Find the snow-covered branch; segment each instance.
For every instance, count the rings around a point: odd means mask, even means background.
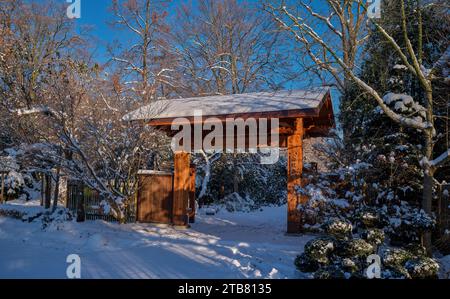
[[[328,17],[326,17],[314,11],[313,10],[310,6],[301,1],[300,4],[304,6],[312,16],[324,21],[331,31],[335,33],[338,36],[342,38],[342,32],[341,32],[331,23],[331,19],[332,19],[335,13],[336,12],[332,12]]]
[[[46,106],[35,106],[37,107],[27,108],[17,109],[13,111],[11,111],[19,116],[22,116],[34,114],[54,114],[54,111],[50,108]]]
[[[394,121],[400,124],[400,125],[417,129],[421,131],[431,130],[433,129],[431,123],[427,122],[422,122],[397,113],[388,107],[384,101],[382,96],[368,84],[357,76],[349,65],[347,65],[333,48],[321,38],[321,37],[312,27],[305,23],[302,19],[295,16],[284,6],[280,8],[282,13],[290,19],[290,20],[298,30],[310,38],[319,45],[328,53],[333,57],[335,61],[350,78],[358,85],[375,99],[385,114]],[[303,44],[307,45],[312,43],[305,38],[298,38]],[[326,67],[325,69],[329,71]]]
[[[142,73],[143,70],[139,67],[137,66],[132,62],[128,60],[116,57],[113,57],[112,59],[117,62],[125,63],[126,64],[130,65],[131,68],[129,69],[131,70],[138,71],[136,72]]]
[[[434,168],[434,169],[438,168],[442,166],[449,160],[450,160],[450,148],[446,150],[446,151],[436,158],[432,160],[429,160],[424,157],[421,161],[421,165],[428,166],[428,168]]]

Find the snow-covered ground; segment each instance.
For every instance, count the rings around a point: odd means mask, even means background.
[[[138,223],[122,225],[100,221],[89,221],[82,223],[66,222],[51,226],[43,231],[39,223],[27,223],[10,218],[0,217],[0,278],[66,278],[66,259],[69,254],[78,254],[81,259],[81,278],[300,278],[305,276],[297,271],[293,263],[295,258],[303,249],[304,244],[314,236],[307,235],[294,237],[285,235],[286,207],[268,207],[260,211],[249,213],[230,213],[222,210],[212,217],[201,211],[197,217],[197,222],[189,229],[178,229]]]
[[[297,254],[301,253],[306,242],[315,237],[311,235],[295,236],[285,236],[286,206],[281,207],[267,207],[259,211],[248,213],[230,213],[223,209],[213,216],[205,215],[205,209],[199,211],[196,223],[189,229],[178,229],[171,227],[135,223],[123,225],[101,221],[88,221],[80,224],[74,221],[53,223],[43,231],[41,222],[37,221],[30,223],[6,217],[0,217],[0,278],[66,278],[67,256],[71,254],[78,254],[81,259],[81,278],[306,278],[311,276],[297,272],[293,263]],[[38,201],[25,202],[18,200],[0,206],[1,210],[17,210],[30,215],[43,212]],[[450,255],[439,259],[441,278],[450,278]]]
[[[440,266],[439,277],[443,279],[450,279],[450,255],[448,255],[438,259],[439,264]]]

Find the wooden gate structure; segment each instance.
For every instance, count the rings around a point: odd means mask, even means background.
[[[303,140],[309,137],[326,136],[331,128],[335,126],[330,92],[328,88],[316,88],[318,89],[254,93],[167,100],[161,100],[143,107],[124,116],[124,121],[135,122],[142,122],[173,137],[188,126],[194,138],[184,144],[182,149],[175,149],[174,155],[173,194],[173,223],[180,225],[186,224],[187,205],[191,188],[190,155],[191,150],[207,150],[202,142],[198,143],[195,134],[199,129],[202,141],[217,128],[220,123],[224,129],[229,119],[256,120],[277,120],[279,124],[275,132],[270,129],[264,132],[267,127],[257,123],[258,137],[262,133],[275,133],[279,137],[277,142],[269,138],[258,138],[257,147],[286,148],[288,153],[287,189],[288,193],[287,216],[287,233],[301,233],[301,214],[298,207],[309,199],[296,190],[297,186],[302,186],[303,156]],[[215,135],[214,146],[219,139],[226,140],[232,138],[234,148],[238,147],[237,132],[233,126],[233,136],[225,130]],[[255,135],[249,129],[245,129],[245,141]],[[197,117],[200,111],[202,117]],[[191,147],[185,147],[189,142]]]
[[[136,221],[147,223],[172,224],[178,226],[187,227],[189,223],[195,222],[195,169],[192,165],[188,170],[190,174],[187,174],[188,180],[186,188],[187,195],[183,193],[183,196],[188,196],[189,200],[182,200],[173,196],[177,194],[175,191],[175,183],[180,185],[180,182],[176,182],[174,173],[180,173],[179,167],[173,172],[164,171],[142,170],[138,173],[138,184]],[[178,175],[178,180],[181,178]]]
[[[168,224],[172,223],[173,211],[172,212],[173,196],[173,173],[160,171],[142,171],[138,173],[139,178],[137,200],[137,221],[151,223],[161,223]]]

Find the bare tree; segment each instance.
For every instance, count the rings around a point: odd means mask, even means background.
[[[80,46],[83,42],[74,31],[73,22],[66,17],[64,6],[60,3],[52,1],[47,1],[40,3],[18,0],[5,0],[0,3],[0,96],[2,100],[0,104],[0,113],[3,121],[1,130],[0,143],[1,148],[14,146],[22,143],[36,144],[45,139],[56,141],[49,127],[40,117],[22,118],[17,116],[31,109],[44,112],[43,106],[49,104],[47,92],[53,83],[52,77],[58,64],[70,55],[76,56]],[[42,204],[49,208],[51,201],[51,193],[52,179],[58,181],[52,174],[53,165],[41,160],[38,166],[35,162],[30,168],[40,172],[46,189],[42,191],[43,198]],[[54,194],[53,202],[56,203],[58,194]]]
[[[0,86],[5,100],[3,104],[12,107],[30,107],[38,102],[43,87],[50,82],[45,81],[46,75],[52,70],[51,65],[69,52],[71,48],[75,48],[80,40],[73,30],[73,23],[65,16],[63,6],[50,0],[43,3],[30,3],[20,0],[7,0],[0,3],[0,30],[2,34],[0,49],[1,56],[0,63],[1,67]]]
[[[196,95],[227,94],[234,94],[263,89],[276,89],[281,87],[283,83],[292,78],[290,68],[289,51],[285,51],[280,35],[271,20],[264,17],[261,8],[245,1],[225,0],[216,1],[208,0],[200,0],[196,6],[186,5],[178,10],[177,26],[173,33],[178,50],[181,70],[184,75],[183,81],[188,93]]]
[[[341,89],[347,85],[343,80],[351,82],[373,98],[382,110],[391,120],[404,127],[415,129],[421,132],[424,145],[423,150],[423,157],[420,163],[423,173],[423,190],[422,209],[431,216],[432,206],[434,175],[437,169],[443,166],[450,157],[450,149],[434,157],[434,147],[438,133],[434,125],[435,117],[433,107],[433,78],[447,66],[450,59],[450,47],[443,53],[441,58],[428,69],[422,65],[421,42],[419,42],[419,48],[415,50],[408,34],[406,13],[404,0],[400,0],[400,7],[402,35],[402,41],[405,45],[404,49],[399,45],[400,41],[391,36],[375,19],[369,19],[366,24],[365,19],[367,11],[366,1],[359,0],[349,1],[327,0],[326,6],[328,13],[320,13],[313,10],[310,2],[300,1],[300,9],[289,8],[282,3],[278,6],[271,3],[265,3],[266,10],[280,26],[284,30],[290,34],[296,41],[302,45],[314,63],[319,69],[332,75]],[[384,37],[391,46],[409,72],[418,80],[425,95],[425,107],[421,106],[418,100],[406,95],[388,94],[384,96],[359,77],[354,64],[354,57],[365,40],[363,24],[373,25]],[[414,105],[418,108],[413,115],[406,115],[399,113],[389,106],[390,101],[403,100],[414,101]],[[324,35],[331,32],[342,45],[342,51],[324,38]],[[322,23],[320,31],[310,23],[310,16]],[[430,251],[431,245],[431,235],[427,233],[424,239],[424,244]],[[417,9],[424,9],[419,3]],[[420,19],[417,26],[422,26]],[[420,41],[423,36],[418,36]],[[418,33],[422,32],[420,27]],[[352,31],[352,27],[357,29]]]
[[[0,103],[2,147],[15,147],[20,153],[20,163],[23,169],[43,173],[49,187],[51,181],[57,183],[61,174],[80,180],[86,185],[95,190],[105,199],[103,206],[120,220],[124,221],[127,208],[132,201],[136,188],[136,172],[147,159],[155,145],[153,132],[142,126],[133,126],[122,121],[123,114],[130,110],[130,99],[123,95],[114,77],[105,74],[99,75],[103,68],[89,61],[89,57],[77,52],[79,44],[86,45],[74,32],[71,22],[65,15],[65,11],[62,6],[53,7],[51,1],[40,3],[16,0],[0,1],[0,30],[3,34],[0,39]],[[50,187],[46,189],[45,204],[47,208],[51,205]],[[53,204],[55,208],[58,198],[58,192],[56,187],[53,196]]]
[[[141,99],[142,103],[147,104],[151,101],[159,97],[167,97],[176,86],[176,81],[173,77],[175,76],[173,65],[174,60],[170,46],[166,37],[169,28],[166,21],[167,11],[165,10],[169,1],[165,0],[114,0],[111,8],[115,18],[114,26],[129,33],[130,39],[127,46],[117,54],[115,49],[121,49],[116,45],[110,50],[112,59],[119,67],[118,77],[123,86],[123,92],[130,91]]]
[[[16,116],[27,120],[41,118],[41,123],[46,129],[33,132],[39,139],[39,143],[31,144],[21,144],[24,153],[21,160],[28,160],[30,165],[44,167],[43,162],[56,168],[55,181],[57,181],[61,172],[73,179],[77,179],[93,190],[97,191],[104,200],[102,206],[106,214],[111,214],[121,222],[125,222],[128,208],[132,204],[137,187],[136,173],[145,164],[149,155],[155,147],[155,134],[147,128],[139,125],[133,126],[122,121],[123,114],[126,110],[126,102],[121,95],[113,92],[113,83],[94,76],[92,68],[86,68],[83,62],[67,60],[67,64],[60,64],[55,73],[53,80],[54,84],[46,92],[47,104],[16,111]]]

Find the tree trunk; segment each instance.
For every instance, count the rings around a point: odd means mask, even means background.
[[[41,197],[40,202],[40,206],[43,206],[44,204],[44,198],[45,194],[44,190],[45,186],[45,177],[43,173],[40,174],[41,178],[41,188],[40,193]]]
[[[431,216],[431,208],[433,188],[433,176],[428,174],[424,174],[423,187],[423,193],[422,208],[427,214]],[[430,257],[432,254],[432,246],[431,231],[427,231],[423,233],[422,241],[422,245],[426,248],[427,252],[427,253]]]
[[[422,209],[432,218],[432,204],[433,192],[434,176],[435,168],[428,165],[424,165],[424,171],[422,203]],[[430,84],[427,86],[425,86],[426,100],[426,106],[427,110],[426,112],[427,120],[432,126],[434,129],[433,101],[433,91]],[[428,129],[430,130],[425,130],[425,156],[428,162],[433,159],[433,146],[434,148],[433,139],[433,129]],[[425,231],[422,237],[422,244],[426,249],[428,255],[431,256],[432,254],[432,240],[431,231],[427,230],[429,231]],[[422,84],[425,85],[426,81]]]
[[[234,193],[238,193],[239,191],[239,177],[240,175],[238,167],[237,162],[238,155],[235,153],[233,153],[233,191]]]
[[[422,208],[431,218],[432,214],[432,202],[433,194],[434,174],[434,170],[429,166],[425,164],[424,171],[423,187],[422,202]],[[428,131],[429,132],[425,132],[425,156],[428,160],[428,161],[432,160],[433,150],[433,146],[432,133]],[[427,231],[423,233],[422,240],[422,245],[426,248],[428,256],[432,256],[432,246],[431,231]]]
[[[58,166],[56,175],[55,190],[53,200],[53,204],[52,211],[54,212],[56,210],[58,201],[59,193],[60,175],[60,166],[59,168]]]
[[[44,207],[45,209],[49,209],[51,205],[51,193],[52,195],[51,188],[51,176],[47,174],[45,174],[45,186]]]

